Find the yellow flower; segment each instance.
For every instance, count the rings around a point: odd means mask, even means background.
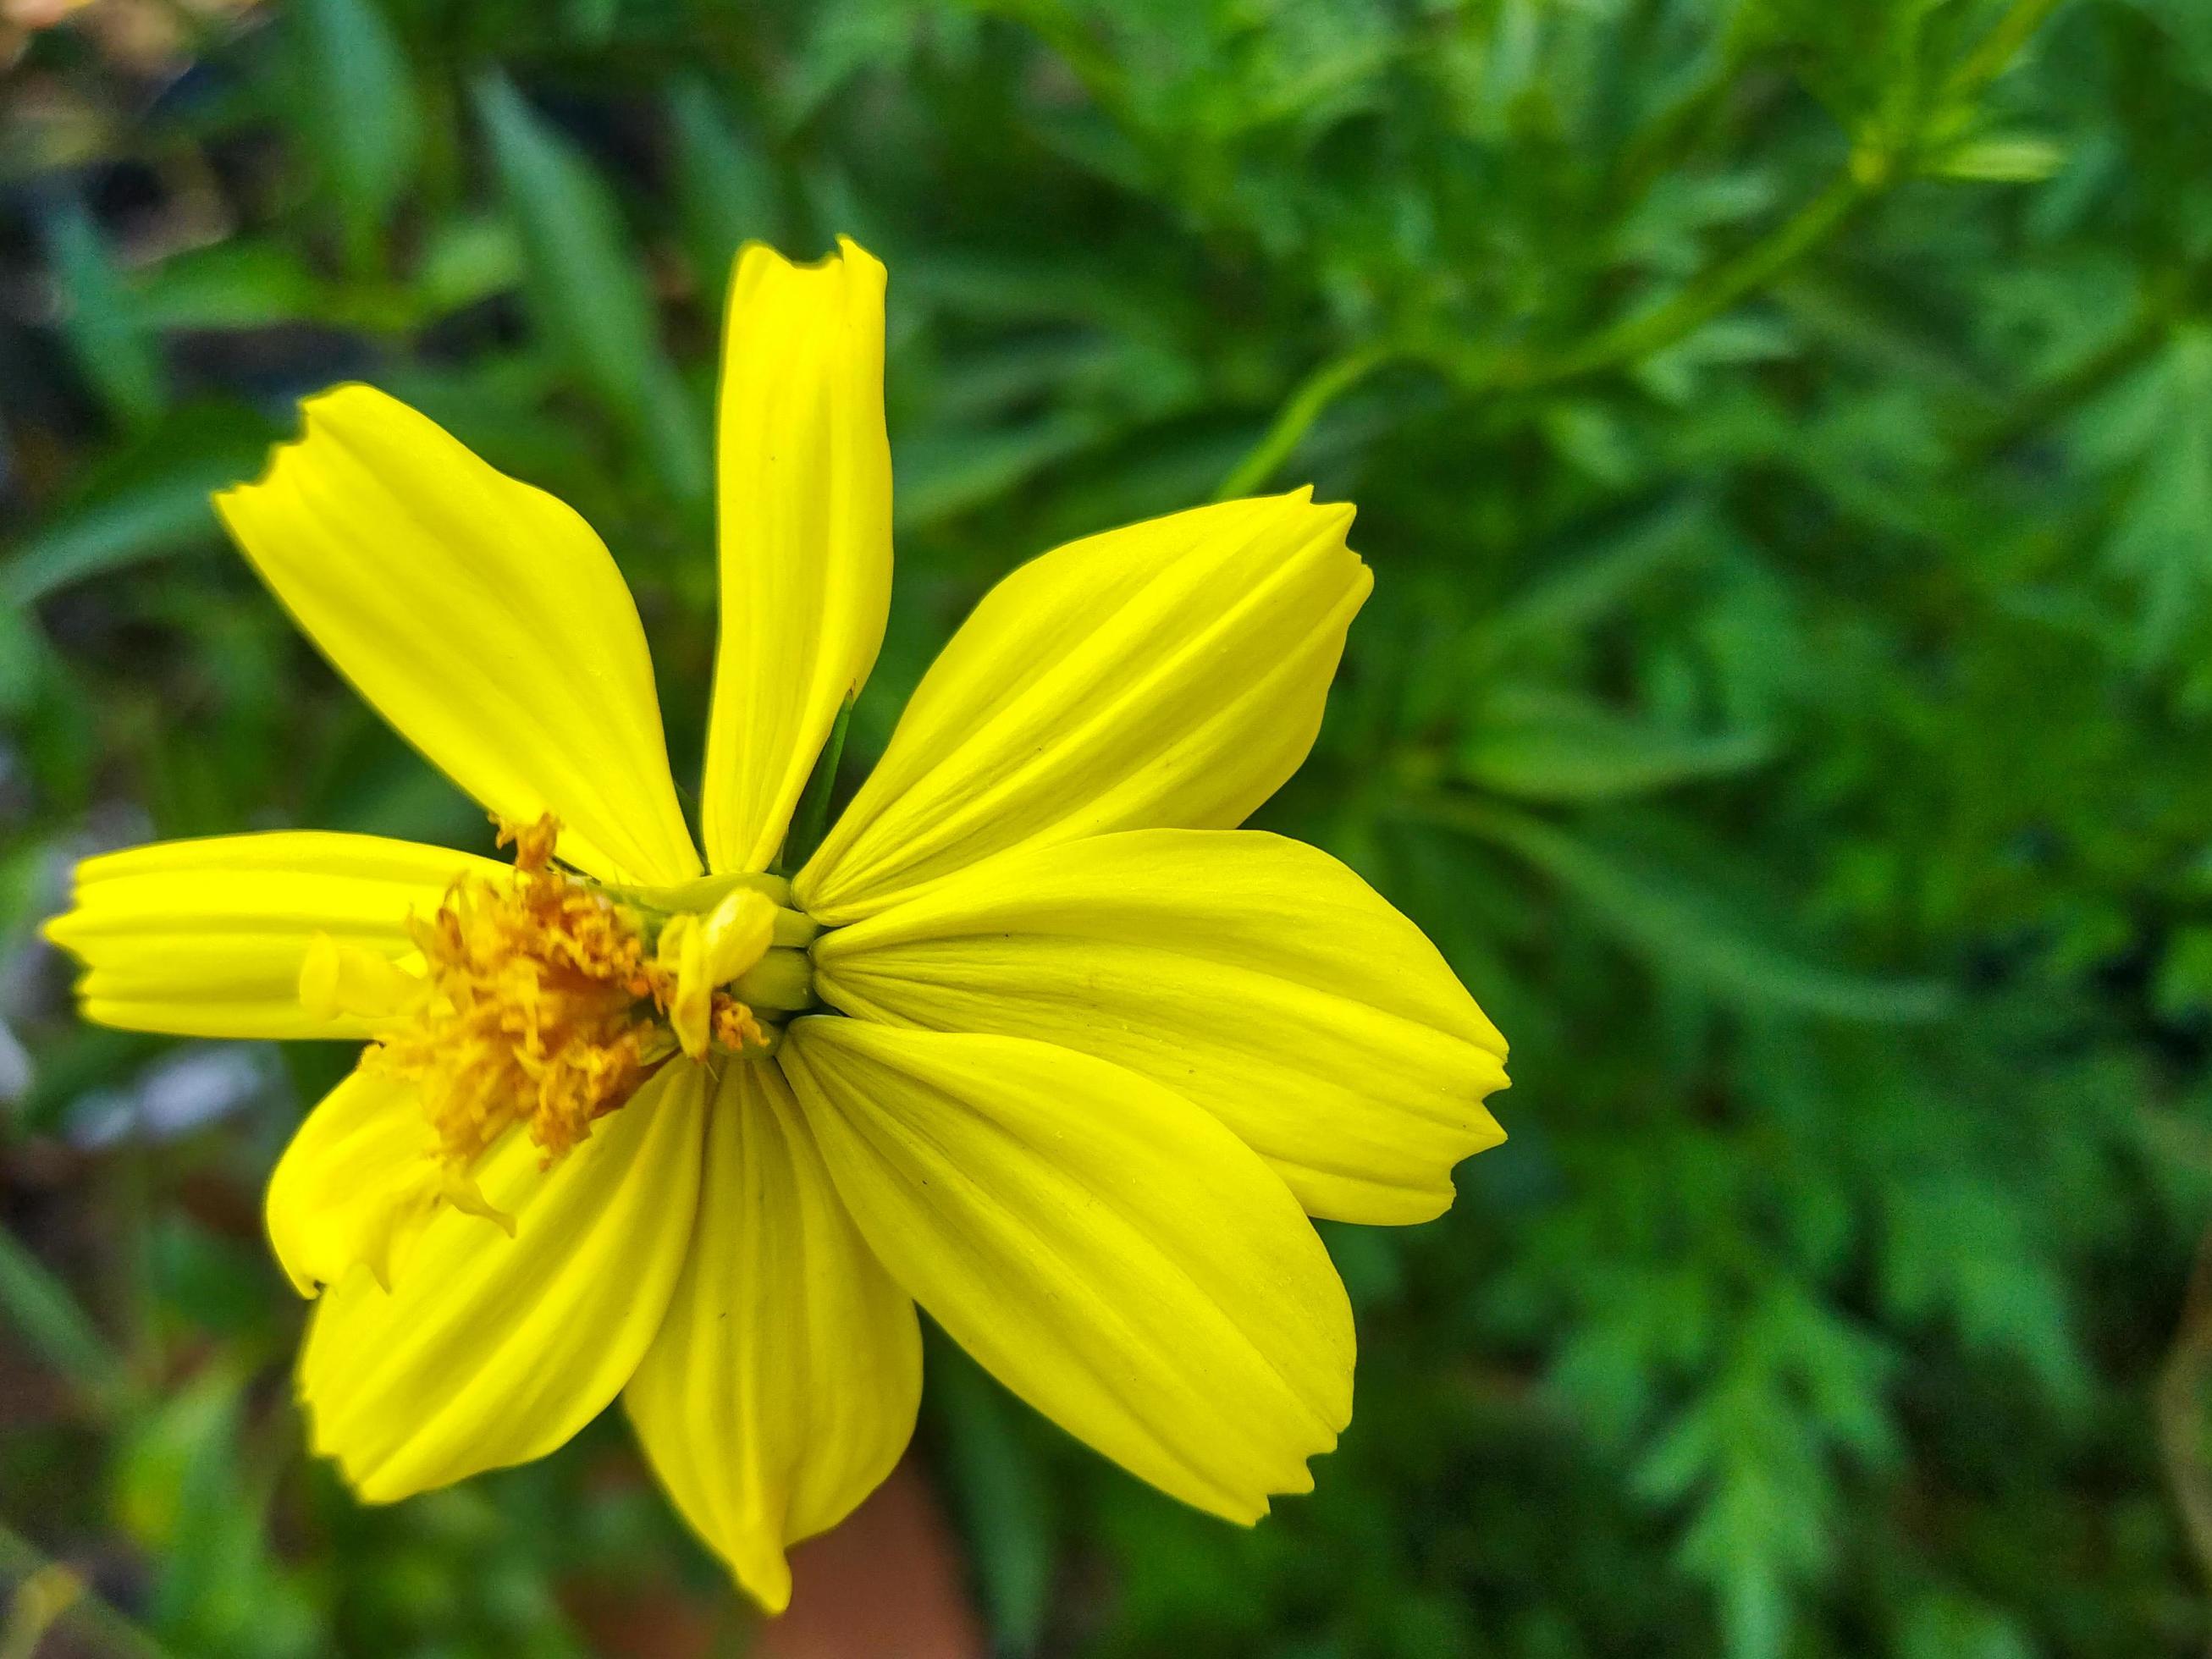
[[[921,1382],[917,1303],[1014,1392],[1127,1468],[1190,1504],[1247,1523],[1294,1491],[1349,1420],[1354,1334],[1345,1294],[1308,1217],[1407,1224],[1448,1206],[1454,1163],[1503,1139],[1482,1099],[1504,1084],[1504,1042],[1424,936],[1342,866],[1302,844],[1236,828],[1304,759],[1369,573],[1344,542],[1352,512],[1294,495],[1210,506],[1073,543],[1021,568],[984,599],[921,684],[872,777],[796,873],[772,873],[817,756],[876,657],[890,599],[890,477],[882,409],[884,269],[850,242],[810,268],[751,246],[734,273],[719,415],[721,625],[702,795],[702,865],[672,782],[641,624],[611,557],[575,513],[489,466],[425,417],[362,386],[310,399],[304,436],[217,505],[248,559],[340,673],[503,824],[514,864],[362,835],[280,832],[167,843],[86,860],[52,937],[83,960],[82,1011],[109,1025],[206,1036],[368,1039],[362,1063],[301,1125],[268,1188],[275,1253],[315,1310],[297,1378],[314,1440],[367,1501],[388,1501],[551,1451],[620,1395],[650,1462],[687,1518],[769,1609],[787,1601],[787,1544],[836,1524],[884,1477],[908,1441]]]

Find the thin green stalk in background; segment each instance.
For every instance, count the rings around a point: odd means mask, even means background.
[[[1352,351],[1324,364],[1307,376],[1287,399],[1267,433],[1224,477],[1213,494],[1219,501],[1250,494],[1262,487],[1303,441],[1314,424],[1336,400],[1386,363],[1407,355],[1400,347],[1379,343]]]
[[[130,1372],[66,1288],[9,1230],[0,1228],[0,1320],[15,1330],[28,1347],[70,1384],[82,1401],[103,1416],[119,1409],[137,1393]]]
[[[1613,321],[1550,356],[1517,366],[1510,359],[1492,359],[1455,377],[1460,394],[1470,398],[1497,391],[1527,392],[1632,365],[1673,345],[1765,288],[1835,234],[1857,211],[1910,173],[1909,158],[1918,143],[1938,131],[1965,125],[1971,100],[2013,63],[2060,0],[2018,0],[2005,15],[1944,77],[1941,93],[1899,151],[1868,144],[1855,149],[1846,167],[1796,212],[1749,246],[1713,265],[1671,297],[1643,312]],[[1291,392],[1265,434],[1224,476],[1214,494],[1217,501],[1249,494],[1264,486],[1332,404],[1389,362],[1426,355],[1380,341],[1346,352],[1310,372]]]

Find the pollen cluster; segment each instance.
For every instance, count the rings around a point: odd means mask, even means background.
[[[551,866],[557,827],[550,817],[525,827],[501,826],[501,842],[516,843],[516,867],[511,879],[465,875],[456,881],[434,914],[411,918],[408,927],[425,963],[426,995],[403,1024],[382,1034],[366,1062],[416,1083],[447,1160],[462,1170],[516,1122],[525,1122],[549,1165],[589,1136],[593,1121],[623,1104],[672,1048],[657,1015],[669,992],[637,917]]]

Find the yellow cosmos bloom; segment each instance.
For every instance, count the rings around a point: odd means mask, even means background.
[[[362,386],[311,399],[303,437],[217,504],[247,558],[339,672],[507,828],[514,864],[356,834],[268,833],[163,844],[88,860],[51,936],[82,959],[83,1012],[110,1025],[207,1036],[366,1038],[362,1063],[304,1122],[271,1178],[266,1214],[276,1255],[315,1309],[297,1380],[314,1440],[368,1501],[389,1501],[553,1450],[619,1395],[659,1479],[745,1588],[772,1610],[788,1599],[787,1544],[836,1523],[885,1475],[909,1438],[921,1382],[917,1304],[1018,1395],[1128,1469],[1192,1505],[1249,1523],[1348,1423],[1354,1337],[1346,1296],[1308,1218],[1413,1223],[1448,1206],[1453,1164],[1503,1138],[1481,1102],[1504,1082],[1504,1042],[1421,933],[1342,866],[1306,846],[1236,828],[1303,760],[1369,573],[1344,542],[1352,512],[1294,495],[1210,506],[1076,542],[1022,568],[984,599],[921,684],[872,778],[796,873],[776,873],[795,804],[881,641],[890,585],[890,465],[882,410],[884,270],[851,243],[811,268],[752,246],[734,274],[719,415],[722,620],[702,795],[704,864],[678,804],[639,617],[606,550],[575,513],[487,465],[424,416]]]

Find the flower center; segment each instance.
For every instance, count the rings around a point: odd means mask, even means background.
[[[773,878],[707,878],[674,890],[606,889],[553,866],[557,823],[549,816],[526,826],[501,825],[500,844],[517,847],[511,877],[459,876],[435,912],[408,921],[420,969],[319,936],[301,969],[301,998],[311,1009],[368,1018],[375,1039],[361,1063],[414,1083],[435,1133],[449,1195],[468,1208],[483,1206],[467,1170],[512,1127],[524,1124],[549,1167],[590,1135],[593,1121],[625,1104],[648,1078],[678,1053],[703,1063],[717,1054],[756,1060],[775,1050],[783,1018],[812,1000],[804,945],[813,925],[778,903]]]

